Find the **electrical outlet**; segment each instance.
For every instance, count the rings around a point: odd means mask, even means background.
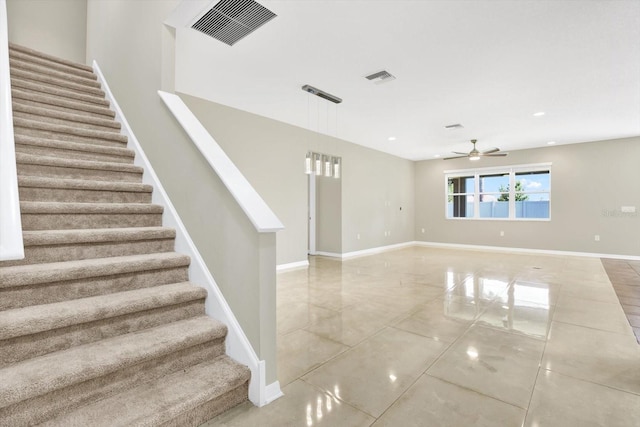
[[[425,233],[425,228],[422,228],[421,231],[421,233]]]
[[[504,231],[500,231],[500,235],[501,237],[505,235]]]
[[[594,239],[596,242],[600,241],[600,235],[596,235],[595,234]]]
[[[356,235],[358,241],[359,239],[360,241],[360,233],[357,233],[357,237]]]

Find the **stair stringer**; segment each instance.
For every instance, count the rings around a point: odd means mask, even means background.
[[[226,354],[238,362],[247,366],[251,372],[248,395],[249,399],[255,406],[263,406],[283,395],[278,382],[266,385],[266,368],[264,360],[260,360],[215,281],[179,216],[127,121],[112,92],[97,62],[93,61],[92,67],[115,114],[115,120],[121,124],[121,134],[128,137],[128,148],[135,152],[134,164],[143,168],[144,172],[142,179],[143,184],[153,185],[152,203],[164,206],[162,221],[164,226],[171,227],[176,230],[175,251],[190,256],[189,276],[191,281],[205,288],[209,292],[205,304],[206,314],[226,324],[228,329],[226,340]]]

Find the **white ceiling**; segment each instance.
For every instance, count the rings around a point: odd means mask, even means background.
[[[219,103],[320,132],[408,159],[418,160],[450,155],[450,151],[470,151],[469,139],[476,138],[481,151],[496,146],[505,151],[546,146],[549,141],[566,144],[640,135],[640,1],[483,0],[463,1],[280,1],[263,0],[259,2],[279,16],[231,47],[191,29],[178,29],[176,89]],[[337,107],[300,90],[306,83],[343,98],[344,102]],[[363,77],[383,69],[396,76],[396,80],[376,85]],[[445,130],[444,126],[461,122],[463,130]],[[541,110],[545,116],[532,116]]]

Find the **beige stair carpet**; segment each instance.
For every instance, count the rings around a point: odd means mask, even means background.
[[[175,230],[162,226],[162,206],[151,204],[152,187],[142,183],[143,169],[134,165],[134,155],[91,68],[10,44],[10,58],[17,168],[26,259],[0,262],[0,426],[196,426],[247,399],[250,370],[225,356],[226,326],[204,314],[205,290],[188,281],[189,257],[174,252]]]

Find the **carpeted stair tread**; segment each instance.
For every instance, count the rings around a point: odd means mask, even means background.
[[[242,386],[249,381],[250,373],[248,368],[233,361],[228,356],[224,355],[213,360],[202,363],[138,386],[125,392],[77,409],[42,424],[43,427],[61,426],[74,427],[103,427],[187,425],[187,420],[171,423],[172,420],[186,418],[191,421],[191,417],[187,415],[206,403],[224,397],[229,391]],[[246,393],[243,400],[237,401],[220,401],[220,407],[211,411],[210,418],[246,400]],[[194,417],[196,422],[189,425],[198,425],[208,418],[198,420]],[[113,408],[118,408],[117,417],[112,412]]]
[[[36,214],[41,213],[67,213],[71,214],[75,213],[84,214],[107,214],[128,213],[132,214],[163,213],[163,207],[159,205],[143,203],[74,203],[52,202],[34,202],[24,201],[20,203],[22,213]]]
[[[31,154],[45,154],[51,157],[71,157],[79,159],[106,161],[125,163],[133,163],[135,155],[134,151],[127,148],[93,144],[87,144],[78,142],[48,139],[26,135],[15,135],[16,152],[23,152]]]
[[[52,157],[28,154],[18,152],[16,155],[16,162],[18,165],[25,164],[66,168],[94,170],[108,171],[142,175],[144,171],[142,167],[131,164],[112,162],[107,162],[87,160],[79,160],[68,158]]]
[[[0,288],[33,285],[68,280],[86,279],[95,277],[106,276],[149,270],[166,269],[190,265],[190,260],[188,256],[172,252],[162,253],[147,254],[91,259],[29,265],[12,266],[0,268]]]
[[[187,282],[171,284],[79,299],[49,304],[37,305],[4,311],[0,311],[0,340],[4,340],[65,327],[152,309],[164,306],[173,305],[200,299],[204,300],[207,295],[206,290]]]
[[[12,43],[9,43],[9,50],[10,54],[14,54],[19,53],[30,57],[35,58],[54,64],[59,64],[71,68],[92,72],[92,67],[87,65],[67,60],[51,55],[38,51],[31,49],[30,48]]]
[[[54,86],[45,85],[20,78],[11,76],[11,80],[12,88],[21,88],[22,90],[26,90],[44,94],[51,96],[59,97],[62,99],[69,99],[84,102],[88,104],[101,106],[105,107],[109,107],[109,101],[96,95],[93,95],[77,92],[63,88]]]
[[[86,86],[100,89],[101,85],[93,71],[75,69],[79,73],[71,73],[67,70],[71,68],[62,66],[61,68],[51,67],[51,62],[42,62],[34,61],[32,57],[20,56],[21,55],[10,54],[10,66],[13,74],[14,70],[19,73],[26,72],[38,75],[47,78],[51,78],[66,82],[72,82]]]
[[[74,76],[63,73],[57,73],[53,71],[48,71],[42,67],[21,61],[11,60],[11,77],[27,80],[41,84],[45,84],[70,90],[93,95],[104,97],[105,95],[104,91],[100,88],[100,84],[94,80],[86,79],[82,77]]]
[[[79,203],[151,203],[153,186],[137,182],[60,178],[56,177],[28,176],[18,176],[18,183],[21,201],[52,202]]]
[[[84,125],[91,125],[106,128],[105,130],[119,131],[121,127],[120,123],[116,122],[111,118],[101,118],[79,114],[65,112],[48,108],[38,107],[26,104],[14,99],[13,104],[14,117],[18,113],[26,114],[38,117],[42,120],[57,120],[63,122],[59,124]]]
[[[153,185],[131,182],[124,182],[104,181],[80,179],[67,179],[32,176],[19,176],[18,181],[19,187],[25,187],[67,189],[122,192],[129,192],[152,193]]]
[[[95,342],[48,354],[13,364],[0,371],[0,408],[34,397],[43,395],[150,360],[196,345],[222,338],[226,335],[226,325],[205,316],[200,316]]]
[[[23,237],[25,256],[22,260],[4,261],[0,262],[1,266],[15,266],[19,265],[49,263],[143,254],[174,252],[175,228],[161,227],[144,227],[69,229],[23,231]]]
[[[30,130],[41,130],[55,133],[73,135],[100,140],[108,140],[124,144],[126,144],[128,140],[126,136],[109,131],[105,131],[86,129],[71,126],[48,123],[16,117],[14,120],[14,128],[16,128],[16,133],[20,134],[20,128],[24,128]]]
[[[132,241],[175,238],[176,234],[175,229],[167,227],[134,227],[130,228],[85,229],[57,230],[49,230],[27,231],[23,231],[23,240],[25,247],[29,246],[52,245],[78,243],[98,243],[120,241]]]
[[[71,110],[76,113],[91,116],[91,115],[104,116],[111,118],[115,117],[115,112],[109,109],[109,105],[95,105],[58,97],[54,96],[50,96],[42,93],[29,91],[18,88],[12,87],[12,99],[35,103],[47,106],[50,108],[61,108],[67,110]]]
[[[98,153],[103,154],[110,154],[115,156],[128,157],[132,159],[135,157],[135,152],[128,148],[108,146],[95,144],[89,144],[73,141],[57,140],[27,135],[21,135],[15,135],[15,144],[36,145],[72,151],[81,151]]]

